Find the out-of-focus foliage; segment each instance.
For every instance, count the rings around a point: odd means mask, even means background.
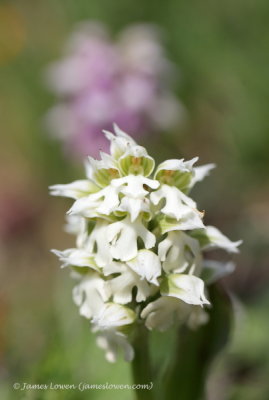
[[[153,22],[163,30],[169,58],[181,69],[176,90],[186,109],[186,122],[178,132],[148,138],[152,155],[159,159],[200,156],[201,163],[215,162],[219,165],[202,187],[197,187],[194,194],[200,209],[207,208],[205,223],[219,226],[232,239],[241,238],[245,241],[237,260],[237,272],[224,283],[242,300],[233,342],[226,353],[221,356],[214,367],[208,385],[209,399],[230,400],[267,399],[269,390],[267,377],[269,366],[267,333],[268,329],[269,237],[268,197],[269,141],[269,54],[268,50],[269,32],[269,3],[265,0],[244,0],[220,2],[206,1],[100,0],[14,0],[0,2],[0,129],[1,133],[0,162],[1,191],[0,198],[1,227],[0,232],[1,291],[0,300],[1,333],[0,338],[0,398],[36,400],[73,399],[109,399],[113,395],[123,399],[132,399],[132,393],[124,391],[46,392],[17,392],[12,389],[13,382],[44,383],[48,382],[65,383],[130,383],[131,379],[128,367],[122,361],[111,367],[103,358],[102,351],[96,348],[86,322],[79,318],[72,303],[69,279],[58,268],[57,261],[49,252],[50,247],[65,248],[70,244],[67,235],[59,233],[67,201],[57,202],[47,198],[47,185],[59,182],[68,182],[78,177],[78,166],[71,165],[65,159],[58,144],[49,140],[43,122],[44,114],[54,101],[43,84],[43,70],[49,62],[58,58],[65,40],[76,22],[87,19],[100,20],[108,25],[114,34],[133,22]],[[164,339],[158,334],[156,357],[164,358]]]

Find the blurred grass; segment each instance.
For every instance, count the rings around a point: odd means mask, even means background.
[[[47,64],[59,56],[67,36],[79,20],[92,19],[105,21],[114,34],[131,22],[153,22],[160,26],[163,30],[169,56],[181,71],[175,90],[187,108],[188,121],[176,132],[155,138],[151,153],[159,159],[200,156],[200,162],[216,162],[219,168],[194,192],[201,209],[207,209],[206,222],[216,224],[233,238],[243,238],[242,254],[237,259],[239,265],[236,274],[228,280],[229,287],[244,299],[247,317],[241,321],[229,353],[221,358],[219,376],[224,387],[223,400],[267,399],[269,390],[267,377],[269,366],[267,332],[269,328],[268,317],[268,220],[269,118],[268,108],[269,98],[269,29],[268,25],[269,3],[265,0],[227,1],[223,3],[206,0],[202,2],[170,0],[165,1],[119,0],[112,2],[104,0],[15,0],[0,2],[0,127],[1,133],[0,164],[4,195],[20,198],[22,193],[32,210],[36,204],[38,211],[32,217],[34,224],[26,224],[24,229],[1,244],[1,279],[3,286],[0,302],[2,329],[0,344],[0,375],[5,381],[0,390],[0,398],[17,399],[20,394],[11,390],[14,381],[76,383],[80,381],[122,383],[130,382],[129,368],[122,361],[113,366],[105,363],[102,351],[97,349],[87,323],[79,317],[71,299],[71,281],[63,272],[58,270],[58,263],[48,252],[51,247],[66,248],[69,239],[61,233],[62,217],[68,203],[47,198],[47,184],[67,182],[80,176],[80,167],[70,164],[64,157],[58,143],[49,139],[42,121],[44,114],[54,101],[43,84],[43,72]],[[22,393],[21,398],[33,400],[74,399],[108,399],[115,395],[120,399],[132,399],[132,392],[34,392]],[[159,335],[156,340],[162,358],[165,348]],[[212,400],[217,397],[212,384]]]

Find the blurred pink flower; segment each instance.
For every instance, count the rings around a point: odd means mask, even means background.
[[[106,151],[108,147],[107,141],[102,133],[102,129],[110,130],[114,122],[135,136],[171,129],[177,125],[181,117],[182,107],[170,89],[170,79],[173,74],[173,67],[166,58],[157,30],[148,25],[134,25],[124,30],[115,42],[111,40],[104,26],[98,23],[88,22],[80,25],[72,35],[67,44],[64,58],[50,65],[47,71],[47,81],[50,88],[59,98],[60,102],[49,111],[46,118],[51,133],[62,141],[66,150],[70,153],[83,156],[88,155],[97,156],[100,150]]]

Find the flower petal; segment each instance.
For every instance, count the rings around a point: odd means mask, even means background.
[[[190,183],[190,188],[191,188],[198,182],[202,181],[205,177],[209,175],[210,171],[216,167],[216,164],[210,163],[211,164],[207,164],[200,166],[194,168],[194,175]]]
[[[188,190],[191,182],[194,176],[194,172],[193,165],[198,159],[198,157],[196,157],[191,160],[185,162],[183,158],[179,160],[175,159],[167,160],[160,164],[157,168],[154,178],[160,181],[161,183],[177,187],[179,189],[184,192]]]
[[[161,287],[161,294],[165,296],[177,297],[177,298],[182,300],[188,304],[199,305],[210,304],[206,298],[204,294],[204,281],[197,277],[192,275],[178,274],[171,274],[162,282]]]
[[[145,320],[145,325],[149,330],[156,329],[162,332],[168,329],[173,323],[176,317],[182,316],[185,310],[184,305],[181,301],[174,297],[169,297],[165,296],[160,298],[150,303],[145,307],[141,313],[141,317]]]
[[[180,273],[185,272],[188,268],[191,273],[195,271],[200,270],[201,258],[199,242],[183,232],[169,232],[167,236],[163,241],[159,243],[158,250],[158,254],[160,258],[163,263],[163,268],[166,273],[174,272],[175,273]]]
[[[141,278],[146,280],[158,286],[159,284],[157,279],[161,274],[161,264],[159,258],[156,254],[149,250],[139,250],[135,258],[127,262],[128,266],[134,270]]]
[[[63,251],[55,250],[51,250],[54,254],[58,256],[59,258],[63,263],[62,267],[71,266],[84,267],[88,267],[93,269],[99,272],[100,269],[98,267],[95,262],[94,254],[86,250],[82,249],[78,249],[74,248],[75,249],[68,249]]]
[[[110,149],[111,154],[114,159],[117,160],[124,154],[128,147],[129,146],[135,146],[136,142],[128,135],[124,132],[115,124],[114,125],[115,136],[113,133],[107,131],[103,131],[107,139],[111,142]]]
[[[242,242],[242,240],[237,241],[233,242],[220,232],[216,227],[212,226],[206,226],[205,229],[194,230],[190,235],[195,238],[199,241],[202,248],[204,250],[219,249],[217,248],[223,249],[231,253],[238,253],[238,247]]]
[[[136,320],[136,316],[135,312],[131,309],[125,306],[120,305],[115,303],[110,302],[105,304],[103,308],[100,311],[98,315],[95,315],[92,322],[100,328],[103,329],[117,328],[132,324]]]
[[[107,228],[107,236],[108,240],[111,244],[111,254],[113,258],[123,261],[129,260],[133,258],[137,255],[138,248],[137,247],[137,240],[139,236],[143,240],[144,244],[147,249],[152,248],[155,244],[156,239],[154,235],[143,225],[142,221],[138,217],[133,223],[128,216],[121,221],[110,224]]]
[[[80,314],[86,318],[90,319],[99,314],[102,310],[104,306],[104,302],[107,301],[110,296],[110,294],[105,286],[105,283],[103,279],[99,277],[99,275],[95,273],[92,273],[83,278],[79,284],[73,288],[73,299],[76,305],[78,305],[80,309]]]
[[[120,275],[107,281],[106,283],[112,294],[114,303],[125,304],[132,302],[132,291],[135,286],[137,288],[136,295],[136,300],[138,303],[145,300],[149,296],[151,291],[148,283],[144,280],[142,280],[140,276],[125,264],[117,262],[113,262],[113,263],[104,267],[103,273],[107,276],[116,273],[120,273]]]
[[[227,262],[225,263],[213,260],[204,260],[204,263],[201,275],[202,278],[207,285],[211,284],[235,271],[235,264],[232,262]]]
[[[149,176],[152,172],[155,166],[155,162],[153,158],[148,155],[146,150],[144,147],[136,145],[137,146],[128,146],[125,152],[119,159],[119,163],[120,169],[123,175],[140,175]]]
[[[97,345],[105,351],[105,356],[108,361],[113,363],[116,362],[119,353],[123,351],[124,360],[127,362],[131,362],[134,357],[134,350],[127,338],[124,334],[113,329],[109,329],[101,332],[98,332],[97,337]]]
[[[112,261],[112,256],[110,251],[110,247],[109,243],[107,239],[107,231],[110,226],[107,221],[99,219],[96,224],[88,239],[86,246],[85,244],[86,249],[94,254],[96,262],[99,267],[103,267],[108,264]]]
[[[51,195],[56,196],[68,197],[69,198],[78,199],[80,198],[96,192],[99,190],[98,186],[88,180],[79,180],[73,182],[69,184],[63,184],[53,185],[49,187]]]
[[[104,187],[108,185],[112,179],[120,177],[118,166],[114,159],[111,156],[101,152],[102,160],[96,160],[92,157],[88,157],[88,160],[85,165],[86,173],[87,177],[97,185],[100,187]]]

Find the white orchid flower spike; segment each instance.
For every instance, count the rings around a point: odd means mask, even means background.
[[[214,168],[213,164],[195,167],[198,157],[186,162],[182,159],[165,161],[155,168],[155,160],[128,135],[115,125],[115,134],[105,131],[105,135],[111,143],[110,154],[101,153],[101,160],[89,158],[85,165],[86,169],[86,178],[69,184],[50,186],[51,194],[71,198],[75,201],[68,212],[66,231],[76,236],[76,247],[61,251],[53,250],[62,263],[62,267],[70,269],[77,283],[73,291],[73,298],[81,314],[91,322],[92,330],[97,333],[97,343],[105,352],[107,360],[111,362],[116,361],[118,354],[122,353],[126,361],[131,361],[135,355],[131,338],[137,326],[143,324],[148,330],[157,329],[162,331],[174,324],[186,324],[193,329],[208,320],[207,308],[210,303],[205,287],[233,270],[235,264],[204,260],[203,252],[218,248],[235,254],[242,241],[231,241],[213,226],[205,226],[203,219],[204,212],[199,211],[196,202],[190,197],[189,193],[195,183],[200,181]]]

